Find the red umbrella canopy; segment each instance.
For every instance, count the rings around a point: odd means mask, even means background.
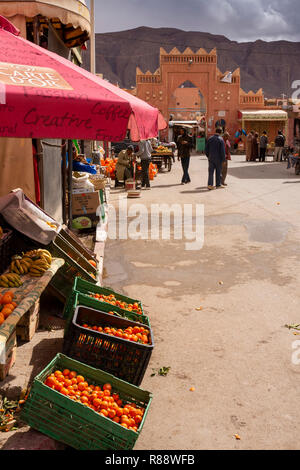
[[[125,138],[127,129],[131,129],[131,138],[135,141],[156,137],[159,130],[165,128],[167,125],[158,110],[137,98],[77,66],[71,62],[22,38],[17,36],[17,32],[8,32],[7,20],[0,17],[0,137],[33,138],[53,138],[119,141]]]

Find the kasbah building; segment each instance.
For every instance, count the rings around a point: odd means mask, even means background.
[[[289,122],[288,113],[277,106],[266,106],[263,90],[245,92],[241,87],[241,77],[239,67],[232,72],[230,82],[222,82],[229,72],[222,73],[217,66],[218,59],[216,47],[209,52],[201,48],[195,53],[189,47],[182,53],[175,47],[168,53],[164,48],[160,48],[160,66],[153,74],[149,71],[143,73],[140,68],[136,68],[136,87],[127,91],[159,109],[166,120],[181,121],[191,121],[196,120],[205,130],[208,137],[213,134],[218,124],[224,124],[233,141],[236,130],[243,128],[247,133],[251,130],[258,132],[260,136],[264,130],[268,132],[269,142],[273,143],[279,129],[283,131],[287,137],[288,142],[292,143],[293,137],[293,123]],[[245,144],[245,141],[239,145],[242,151]],[[162,139],[169,136],[161,135]]]

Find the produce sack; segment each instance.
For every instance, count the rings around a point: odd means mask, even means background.
[[[19,232],[25,235],[31,239],[46,246],[54,240],[57,234],[56,230],[48,225],[47,222],[59,226],[54,220],[40,209],[26,197],[21,189],[18,189],[8,194],[0,199],[0,212],[7,223]]]

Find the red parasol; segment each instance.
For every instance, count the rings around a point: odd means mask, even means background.
[[[131,130],[131,139],[135,141],[156,137],[160,129],[166,128],[167,124],[158,110],[139,99],[77,66],[71,62],[18,36],[18,30],[0,15],[0,137],[70,139],[78,139],[110,141],[119,141],[125,138],[127,129]]]

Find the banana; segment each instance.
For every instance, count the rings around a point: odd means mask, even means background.
[[[46,271],[44,270],[39,270],[34,268],[30,270],[30,274],[35,274],[44,275],[42,274]]]
[[[16,259],[15,264],[18,270],[20,270],[20,262],[21,261],[17,260]]]

